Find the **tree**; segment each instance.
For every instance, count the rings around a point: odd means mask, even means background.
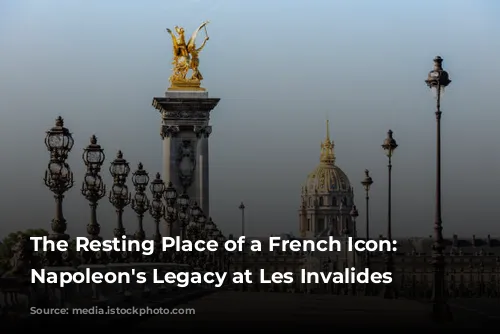
[[[5,269],[9,266],[9,261],[13,256],[12,252],[12,248],[16,243],[20,234],[23,234],[29,237],[34,237],[47,236],[50,234],[46,230],[42,229],[30,229],[23,231],[19,231],[11,233],[6,237],[2,241],[0,245],[0,269]]]

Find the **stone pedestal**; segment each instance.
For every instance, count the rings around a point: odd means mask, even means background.
[[[162,178],[167,183],[172,182],[179,194],[186,193],[193,202],[197,202],[207,217],[209,217],[209,158],[208,139],[212,129],[209,124],[210,113],[219,102],[220,98],[209,98],[207,91],[176,91],[166,91],[165,97],[154,97],[153,106],[161,113],[162,123],[160,132],[163,142],[163,163]],[[173,236],[180,235],[180,226],[173,226]],[[166,227],[163,236],[170,236]]]

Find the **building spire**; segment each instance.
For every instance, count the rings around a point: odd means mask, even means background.
[[[330,141],[330,136],[329,121],[327,117],[326,122],[326,140],[329,141]]]
[[[326,136],[325,141],[321,143],[321,147],[320,162],[326,164],[330,165],[334,165],[335,164],[334,143],[330,138],[330,134],[329,121],[327,118],[326,123]]]

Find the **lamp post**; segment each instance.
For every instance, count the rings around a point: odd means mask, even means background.
[[[188,195],[186,193],[182,193],[177,199],[177,206],[179,207],[178,214],[178,220],[180,225],[181,231],[181,239],[185,239],[186,235],[187,225],[189,221],[188,211],[190,203],[190,199]]]
[[[243,202],[241,202],[240,206],[238,208],[240,209],[241,213],[241,227],[242,233],[241,231],[241,236],[245,236],[245,217],[244,213],[245,209],[245,206]]]
[[[344,207],[346,204],[346,199],[342,198],[340,202],[339,209],[338,223],[342,228],[342,235],[344,236],[345,246],[345,253],[344,251],[345,257],[345,263],[344,267],[347,268],[348,266],[348,257],[347,255],[348,241],[347,237],[350,232],[348,227],[347,222],[344,221],[343,216]]]
[[[123,212],[125,207],[131,203],[131,195],[128,190],[126,183],[127,178],[130,172],[129,163],[124,159],[121,151],[118,151],[116,158],[111,163],[109,170],[113,178],[113,183],[112,188],[109,193],[109,202],[115,207],[117,215],[117,226],[114,230],[114,236],[121,239],[125,234],[125,229],[123,225]]]
[[[216,254],[213,252],[212,252],[208,254],[209,256],[208,266],[206,270],[210,271],[213,270],[216,260]],[[220,231],[217,226],[218,225],[214,224],[210,232],[210,240],[217,240],[217,236],[219,235]]]
[[[352,219],[353,227],[353,237],[356,238],[357,236],[357,228],[356,219],[359,215],[356,205],[353,205],[351,211],[350,210],[350,215]]]
[[[178,197],[178,193],[172,183],[173,182],[169,182],[164,192],[164,197],[166,204],[165,217],[164,217],[167,224],[168,230],[168,236],[173,238],[173,225],[177,218],[177,210],[175,209],[175,205]]]
[[[432,300],[433,306],[433,318],[437,321],[447,321],[451,319],[451,313],[446,301],[445,284],[445,262],[443,254],[444,242],[442,232],[441,199],[441,120],[442,112],[440,108],[441,99],[443,91],[451,82],[448,74],[442,67],[443,58],[437,56],[434,60],[434,68],[429,72],[428,77],[425,81],[428,87],[435,93],[436,99],[436,109],[435,113],[437,129],[436,136],[436,194],[435,211],[434,234],[433,257],[434,272]]]
[[[350,215],[352,220],[353,228],[353,238],[356,238],[356,219],[359,215],[356,205],[353,205],[351,211],[350,210]],[[357,291],[356,282],[352,282],[352,294],[355,295]],[[355,250],[352,254],[353,258],[353,267],[356,268],[356,258],[357,254]]]
[[[370,240],[370,232],[369,211],[369,198],[370,200],[369,194],[370,188],[373,183],[373,181],[369,174],[369,170],[367,168],[365,171],[365,179],[361,183],[365,191],[366,211],[366,241]],[[365,265],[369,272],[371,270],[370,255],[370,251],[365,251]],[[365,288],[365,295],[370,296],[372,293],[371,286],[371,282],[369,281]]]
[[[223,265],[223,253],[224,249],[223,247],[219,247],[217,251],[214,254],[215,258],[216,256],[215,269],[217,271],[222,271]],[[219,229],[219,233],[216,235],[215,239],[218,244],[219,245],[223,245],[224,239],[223,233]]]
[[[90,139],[90,144],[83,150],[82,158],[87,169],[82,185],[81,192],[84,197],[88,200],[91,210],[91,217],[90,222],[87,226],[87,232],[90,240],[101,240],[100,233],[100,226],[97,220],[97,211],[98,201],[106,195],[106,187],[100,175],[101,168],[105,159],[105,155],[103,150],[99,144],[97,144],[97,139],[94,134]]]
[[[238,208],[241,212],[241,236],[244,237],[245,235],[245,216],[244,214],[245,210],[245,206],[243,202],[242,201]],[[246,241],[244,245],[243,244],[243,249],[241,257],[242,267],[243,271],[247,270],[246,269],[246,255],[245,257],[246,249]],[[241,286],[244,291],[246,289],[246,285],[245,283]]]
[[[206,238],[207,242],[209,240],[215,240],[217,241],[218,230],[216,225],[213,221],[212,218],[209,218],[205,225]],[[214,261],[216,254],[212,253],[207,253],[206,256],[209,261],[207,262],[211,262]],[[220,245],[219,243],[219,247],[220,249]]]
[[[199,231],[196,222],[192,221],[188,223],[186,234],[186,238],[194,242],[197,239]]]
[[[203,215],[202,221],[204,219],[204,221],[203,225],[200,221],[199,227],[200,225],[199,239],[202,240],[206,241],[208,240],[207,235],[207,230],[206,228],[208,223],[211,218],[205,218],[207,217]]]
[[[65,233],[67,228],[66,220],[63,215],[63,203],[64,193],[70,189],[74,183],[73,175],[68,164],[66,162],[67,157],[73,146],[74,142],[71,134],[68,129],[64,127],[63,119],[59,116],[55,122],[55,126],[46,132],[45,144],[50,154],[50,161],[46,170],[44,180],[45,185],[53,192],[56,203],[56,212],[51,225],[52,232],[48,238],[55,241],[69,239],[69,235]],[[61,265],[65,262],[63,254],[59,252],[47,252],[46,259],[48,265]]]
[[[193,241],[200,240],[205,240],[205,226],[207,219],[201,208],[195,203],[192,210],[199,210],[192,218],[192,232],[189,238]],[[196,267],[201,267],[205,259],[211,253],[204,251],[206,252],[200,252],[192,253],[193,260],[196,264]]]
[[[208,222],[205,225],[206,236],[207,240],[211,240],[213,233],[213,232],[216,228],[215,224],[212,219],[213,218],[209,218]]]
[[[162,199],[165,189],[165,185],[161,178],[160,173],[157,173],[155,179],[151,182],[150,186],[150,190],[152,194],[152,199],[150,209],[150,213],[154,220],[155,226],[155,232],[153,238],[156,244],[161,243],[161,236],[159,224],[161,220],[165,213],[165,208]]]
[[[199,207],[197,202],[194,202],[192,206],[190,207],[189,212],[189,216],[188,222],[186,228],[186,238],[192,241],[196,240],[196,238],[198,238],[199,229],[198,220],[198,215],[199,217],[202,213],[201,212],[201,208]]]
[[[132,199],[131,203],[131,207],[137,215],[138,223],[138,229],[134,235],[137,240],[141,241],[145,240],[145,232],[143,226],[143,221],[144,215],[149,209],[150,203],[145,191],[149,182],[149,177],[148,173],[144,169],[142,163],[139,163],[137,169],[134,173],[133,171],[132,180],[135,189],[135,193]]]
[[[224,247],[221,246],[224,244],[225,239],[223,233],[219,231],[219,233],[216,239],[217,242],[219,246],[217,253],[217,271],[223,271],[224,265]]]
[[[187,238],[193,241],[197,239],[201,236],[201,232],[206,220],[201,208],[198,205],[196,201],[190,208],[190,219],[189,223],[187,227]]]
[[[391,209],[392,201],[391,193],[392,189],[392,157],[395,150],[398,146],[393,136],[392,130],[389,130],[382,146],[388,158],[388,209],[387,232],[387,239],[392,243],[392,221],[391,223],[392,213]],[[390,249],[386,254],[386,272],[393,273],[393,259],[392,252]],[[384,298],[389,299],[393,299],[395,295],[392,283],[390,283],[385,285],[384,294]]]
[[[222,256],[222,266],[221,271],[223,271],[230,272],[230,271],[229,252],[225,250],[225,246],[221,248]],[[220,245],[224,245],[227,241],[228,239],[229,238],[224,235],[222,236]]]
[[[46,170],[44,180],[45,184],[54,194],[56,202],[56,213],[51,225],[52,232],[50,236],[51,240],[68,240],[70,236],[65,233],[67,228],[66,221],[64,217],[62,208],[64,193],[70,189],[74,185],[73,175],[68,164],[66,162],[69,153],[73,147],[74,141],[71,134],[68,129],[64,127],[64,121],[60,116],[56,119],[55,126],[46,132],[45,144],[50,154],[50,161]]]
[[[192,229],[191,235],[188,237],[196,239],[197,238],[198,228],[198,217],[202,215],[203,214],[201,209],[198,205],[197,202],[194,202],[190,209],[189,214],[190,212],[190,220],[189,224]]]
[[[341,199],[339,207],[339,213],[338,222],[339,226],[342,226],[342,234],[344,238],[344,270],[349,269],[348,248],[348,237],[350,232],[348,224],[343,218],[344,214],[343,212],[344,210],[344,206],[347,205],[345,197]],[[348,294],[350,286],[351,285],[343,285],[346,287],[345,290],[345,294]]]
[[[205,215],[201,213],[198,218],[197,223],[197,227],[196,232],[197,230],[197,236],[198,240],[202,240],[207,241],[211,239],[209,239],[208,226],[213,225],[212,218],[207,219]],[[206,262],[210,257],[212,252],[206,251],[202,252],[198,252],[197,255],[197,266],[203,268],[203,263],[207,263]]]
[[[207,220],[207,219],[204,213],[202,211],[201,214],[199,214],[196,221],[197,221],[197,225],[200,233],[198,236],[200,239],[202,236],[201,232],[204,231]]]
[[[207,218],[201,209],[200,208],[200,213],[197,215],[195,227],[196,225],[196,239],[201,240],[207,241],[208,239],[207,234],[207,230],[206,228],[209,220]],[[206,251],[204,252],[199,252],[192,255],[196,255],[197,267],[203,267],[203,263],[205,263],[207,259],[211,256],[211,252]]]
[[[185,239],[186,237],[187,226],[189,222],[189,215],[193,213],[189,209],[190,204],[190,200],[189,196],[185,193],[179,195],[175,188],[171,182],[169,182],[163,194],[166,202],[165,215],[165,219],[167,223],[170,236],[173,237],[176,232],[178,232],[174,230],[174,224],[177,222],[180,229],[179,233],[182,239]]]

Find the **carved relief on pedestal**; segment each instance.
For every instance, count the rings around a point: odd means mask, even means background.
[[[188,110],[190,109],[185,107],[182,109],[163,111],[161,116],[165,119],[185,120],[200,119],[208,119],[210,114],[210,112],[209,111],[197,110]]]
[[[197,138],[208,138],[210,135],[212,131],[212,127],[210,126],[196,126],[196,124],[193,128],[194,133],[196,134]]]
[[[183,140],[179,145],[178,150],[177,159],[176,161],[179,179],[181,184],[185,189],[192,185],[195,170],[196,168],[196,163],[195,150],[191,141],[189,140]]]
[[[180,130],[178,126],[162,125],[161,130],[161,135],[162,139],[170,137],[176,137]]]

